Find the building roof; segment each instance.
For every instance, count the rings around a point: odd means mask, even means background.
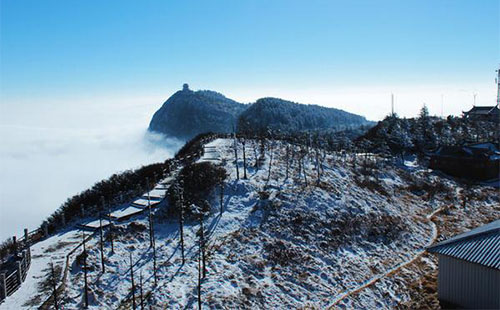
[[[497,112],[499,110],[497,106],[472,106],[474,107],[470,110],[466,112],[463,113],[468,114],[473,114],[480,115],[478,114],[485,115],[491,114]]]
[[[433,245],[427,249],[429,252],[448,256],[474,263],[493,268],[500,269],[500,220],[496,220],[496,221],[469,231],[458,235],[446,240]]]
[[[494,143],[488,142],[484,142],[482,143],[478,143],[461,146],[449,146],[445,145],[441,146],[433,153],[430,155],[437,156],[451,157],[470,158],[488,158],[495,161],[500,154],[500,151]]]

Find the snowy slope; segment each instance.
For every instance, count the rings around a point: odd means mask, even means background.
[[[233,141],[228,139],[218,139],[205,146],[205,155],[198,161],[207,161],[223,166],[229,174],[224,193],[224,212],[221,217],[217,198],[212,201],[212,215],[205,219],[205,229],[208,236],[208,273],[202,284],[202,302],[205,308],[220,309],[283,309],[308,307],[322,309],[328,306],[348,292],[410,260],[432,241],[436,232],[433,225],[426,216],[443,205],[451,203],[448,192],[439,193],[431,199],[424,199],[410,191],[408,173],[380,162],[366,172],[362,157],[358,158],[355,169],[352,163],[353,158],[338,154],[317,153],[312,148],[299,165],[299,147],[290,147],[293,151],[286,155],[287,144],[277,141],[267,142],[260,168],[255,166],[260,147],[258,141],[247,141],[246,150],[248,179],[243,180],[242,144],[238,149],[240,179],[236,180]],[[149,245],[147,213],[138,214],[115,225],[119,231],[114,242],[114,254],[106,241],[106,272],[102,274],[98,237],[93,238],[87,243],[91,309],[131,309],[131,296],[130,254],[134,265],[134,281],[138,286],[142,273],[144,294],[155,309],[197,309],[198,240],[199,222],[185,222],[184,232],[186,251],[186,263],[182,265],[179,243],[179,225],[176,219],[163,219],[160,215],[167,203],[154,210],[158,283],[154,286],[153,267],[153,252]],[[60,263],[70,245],[49,254],[34,248],[43,246],[38,244],[33,248],[40,256],[28,275],[29,279],[0,309],[23,309],[22,305],[36,292],[36,284],[51,258],[56,257],[55,263]],[[398,295],[403,288],[394,288],[386,277],[377,284],[378,293],[365,293],[341,300],[339,304],[347,307],[390,308],[408,298],[406,294]],[[76,261],[79,249],[71,260],[63,304],[66,309],[78,309],[82,306],[83,276],[80,261]],[[47,239],[43,248],[77,239],[82,234],[76,230]],[[412,175],[440,181],[452,189],[457,186],[450,180],[443,180],[412,164]],[[485,199],[482,203],[483,209],[495,208],[499,200]],[[316,162],[317,157],[323,158],[320,164],[320,183],[316,184],[318,173]],[[294,157],[289,166],[289,176],[286,180],[286,157]],[[136,303],[140,304],[140,290],[136,288]],[[306,168],[306,175],[298,169],[303,164]],[[383,301],[390,295],[390,302]]]

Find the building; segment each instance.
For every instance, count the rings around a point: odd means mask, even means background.
[[[438,289],[438,297],[442,308],[483,309],[500,309],[500,219],[493,222],[431,246],[426,250],[437,255],[439,260]]]
[[[500,122],[500,108],[499,110],[498,105],[496,106],[475,106],[470,110],[466,112],[463,112],[464,118],[477,121],[485,121]]]
[[[486,121],[490,121],[500,123],[500,108],[499,110],[500,104],[500,69],[496,70],[497,74],[496,82],[497,86],[497,101],[495,106],[476,106],[474,105],[472,109],[468,111],[463,113],[463,117],[471,120]]]
[[[434,153],[430,154],[429,168],[442,171],[447,174],[460,177],[477,180],[485,180],[498,179],[500,172],[500,151],[494,143],[487,142],[485,143],[479,143],[462,146],[440,146]]]

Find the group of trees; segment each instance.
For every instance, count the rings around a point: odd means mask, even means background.
[[[246,134],[269,130],[274,131],[279,131],[291,134],[292,133],[311,131],[337,131],[355,128],[370,124],[364,117],[337,109],[323,107],[315,105],[306,105],[292,102],[276,98],[263,98],[258,100],[240,115],[238,119],[238,132],[242,134]]]
[[[221,186],[227,177],[225,169],[217,166],[209,162],[203,162],[199,163],[193,163],[182,168],[176,180],[174,185],[170,187],[168,191],[169,207],[166,211],[168,216],[179,215],[183,209],[183,214],[186,219],[192,219],[197,217],[199,212],[206,215],[210,212],[210,199],[216,187]]]
[[[400,154],[407,152],[422,154],[434,149],[441,145],[462,145],[466,143],[490,141],[499,141],[500,135],[497,124],[493,122],[475,121],[459,117],[449,116],[446,119],[430,116],[425,105],[417,118],[400,118],[396,115],[392,115],[388,116],[371,129],[364,135],[356,139],[355,143],[359,148],[363,148],[370,152]]]
[[[125,202],[138,196],[152,189],[153,184],[164,178],[165,175],[171,171],[174,165],[174,161],[170,159],[162,163],[153,164],[141,167],[135,170],[128,170],[122,173],[114,174],[109,178],[96,183],[93,187],[82,192],[68,199],[60,208],[47,218],[40,228],[42,231],[47,224],[48,233],[50,234],[64,227],[74,219],[108,213],[110,206]]]
[[[177,92],[171,96],[154,115],[149,126],[150,130],[183,139],[190,139],[200,133],[214,131],[212,132],[228,133],[232,131],[233,124],[235,123],[238,116],[247,106],[230,99],[217,92],[209,91],[192,91],[188,89]]]

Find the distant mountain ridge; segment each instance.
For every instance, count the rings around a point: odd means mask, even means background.
[[[268,97],[259,99],[241,114],[238,120],[238,130],[245,132],[257,131],[269,129],[273,131],[279,131],[287,133],[309,131],[338,131],[366,125],[370,123],[365,117],[334,108],[329,108],[316,105],[309,105],[292,102],[277,98]]]
[[[318,106],[301,104],[277,98],[266,98],[258,99],[254,104],[244,104],[228,98],[217,92],[205,90],[195,91],[190,90],[188,85],[184,84],[183,89],[173,94],[153,116],[148,130],[183,139],[189,139],[201,133],[208,132],[230,133],[235,129],[241,132],[255,132],[270,129],[288,133],[300,131],[335,131],[354,128],[371,123],[365,117],[337,109]]]

